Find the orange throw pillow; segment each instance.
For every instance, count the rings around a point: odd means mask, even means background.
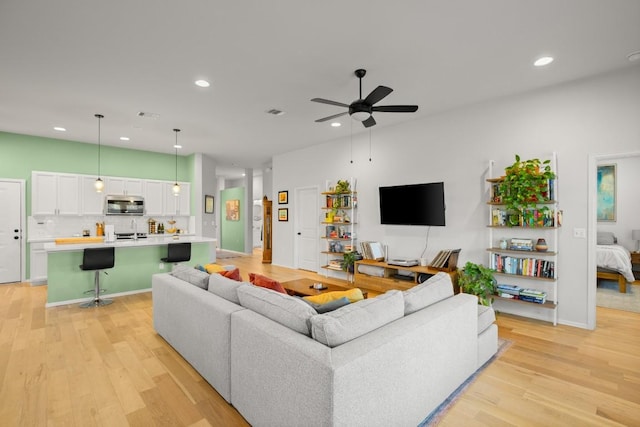
[[[249,279],[252,284],[286,294],[286,291],[281,284],[277,281],[267,277],[257,274],[253,273],[249,273]]]
[[[242,280],[241,276],[240,275],[239,268],[235,268],[235,269],[228,271],[230,270],[225,270],[220,272],[220,274],[227,278],[241,282]]]

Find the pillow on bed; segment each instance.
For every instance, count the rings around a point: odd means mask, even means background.
[[[617,239],[616,238],[612,232],[599,232],[601,231],[597,232],[597,244],[600,245],[611,245],[617,243]]]

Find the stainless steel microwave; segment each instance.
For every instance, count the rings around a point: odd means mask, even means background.
[[[105,214],[108,215],[142,216],[145,212],[144,198],[140,196],[114,195],[107,195],[105,203]]]

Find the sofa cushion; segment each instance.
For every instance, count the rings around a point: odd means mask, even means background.
[[[205,271],[210,274],[215,273],[219,273],[225,270],[223,266],[214,263],[210,263],[205,265],[204,266]]]
[[[235,268],[231,270],[226,270],[226,269],[220,272],[219,274],[227,278],[240,282],[242,281],[240,274],[239,268]]]
[[[209,281],[209,276],[207,273],[186,265],[177,265],[170,274],[175,277],[199,287],[203,289],[207,289]]]
[[[283,286],[279,282],[275,280],[259,274],[253,273],[249,273],[249,281],[253,284],[257,286],[273,290],[280,293],[286,294],[286,291]]]
[[[310,303],[319,304],[323,304],[346,297],[350,302],[356,302],[364,299],[362,292],[359,288],[356,288],[343,291],[334,291],[323,293],[316,295],[303,297],[303,299]]]
[[[495,314],[493,308],[486,306],[482,305],[478,305],[478,335],[479,335],[492,325],[496,321]]]
[[[240,302],[242,306],[262,315],[291,329],[302,334],[309,336],[310,334],[309,319],[317,313],[312,307],[299,299],[273,290],[257,286],[245,285],[241,285],[237,291]]]
[[[330,347],[335,347],[383,326],[404,316],[404,304],[402,292],[395,290],[391,290],[377,297],[357,302],[328,313],[315,315],[310,319],[312,338]]]
[[[453,286],[449,273],[440,272],[431,277],[426,281],[403,292],[404,300],[404,314],[407,315],[415,312],[444,299],[454,295]]]
[[[343,297],[323,304],[319,304],[308,301],[303,298],[301,299],[312,307],[319,314],[326,313],[337,309],[351,303],[347,297]]]
[[[219,274],[212,274],[209,276],[208,291],[218,296],[239,305],[240,302],[237,291],[238,288],[246,283],[233,280],[225,277]]]

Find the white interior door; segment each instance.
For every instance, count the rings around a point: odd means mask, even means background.
[[[21,185],[19,182],[7,181],[0,181],[0,212],[0,283],[21,282],[22,260],[22,208]]]
[[[306,188],[296,189],[296,193],[294,202],[296,207],[295,223],[296,241],[296,248],[295,252],[297,256],[296,262],[297,268],[317,272],[318,270],[318,258],[319,254],[318,249],[318,226],[319,220],[318,187]]]

